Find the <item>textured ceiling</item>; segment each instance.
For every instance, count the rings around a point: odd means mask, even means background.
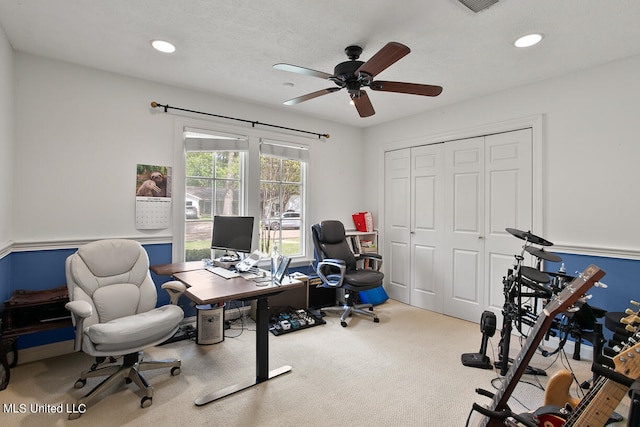
[[[315,0],[1,0],[0,20],[13,49],[131,76],[230,97],[360,127],[381,123],[525,84],[591,67],[640,53],[640,3],[636,0],[502,0],[482,12],[474,13],[456,0]],[[438,85],[443,86],[444,92],[438,98],[368,91],[377,114],[368,118],[360,118],[344,90],[291,106],[281,105],[285,100],[329,87],[334,84],[318,78],[274,70],[273,64],[283,62],[331,73],[336,64],[346,60],[344,48],[355,43],[365,49],[359,60],[365,61],[390,41],[396,41],[411,47],[411,53],[378,75],[378,79]],[[544,41],[533,48],[517,49],[511,46],[516,37],[532,31],[545,33]],[[177,45],[177,52],[170,55],[157,53],[150,48],[149,41],[157,38],[168,39]]]

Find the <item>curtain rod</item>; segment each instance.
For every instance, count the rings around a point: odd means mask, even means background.
[[[165,114],[170,109],[193,113],[198,114],[205,115],[248,123],[251,123],[252,127],[259,125],[281,129],[298,132],[315,135],[317,135],[319,139],[323,137],[329,139],[330,135],[326,133],[324,134],[313,132],[297,129],[254,121],[232,117],[209,113],[186,109],[177,107],[173,107],[168,105],[163,105],[154,101],[150,104],[152,108],[163,107]]]

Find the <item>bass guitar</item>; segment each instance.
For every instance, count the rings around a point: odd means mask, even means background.
[[[608,379],[603,375],[596,382],[589,392],[579,403],[573,411],[564,418],[554,414],[539,414],[539,427],[603,427],[609,419],[629,389],[633,379],[640,377],[640,342],[629,349],[623,351],[618,355],[614,357],[615,371],[624,377],[620,380]]]
[[[546,332],[551,326],[555,317],[566,310],[571,306],[597,282],[604,276],[605,272],[594,265],[590,265],[581,274],[568,284],[560,294],[553,296],[538,317],[527,338],[520,352],[504,377],[501,388],[495,393],[489,406],[485,407],[474,403],[473,408],[475,416],[468,425],[472,426],[487,427],[504,426],[507,417],[518,417],[508,409],[507,402]],[[477,392],[484,395],[492,395],[488,392],[478,388]]]
[[[574,381],[574,377],[570,371],[566,370],[561,370],[552,376],[548,381],[544,397],[543,407],[549,406],[564,407],[568,406],[572,409],[577,407],[581,399],[577,397],[573,397],[570,393],[570,389]],[[629,343],[640,341],[640,333],[638,333],[638,327],[640,323],[640,310],[634,312],[628,308],[625,312],[628,315],[620,320],[620,323],[627,325],[626,328],[628,332],[635,334],[632,338],[636,340],[628,342],[621,347],[614,347],[613,349],[617,354],[633,345]],[[631,300],[631,304],[639,306],[640,304]]]
[[[616,372],[626,377],[618,381],[607,377],[607,373],[600,375],[584,398],[576,403],[576,399],[570,396],[569,389],[572,379],[571,372],[562,370],[549,380],[544,404],[562,406],[567,402],[573,410],[565,416],[559,416],[555,414],[539,414],[539,427],[578,427],[582,426],[601,427],[605,425],[629,389],[629,382],[636,378],[640,377],[640,333],[636,333],[624,346],[613,359]],[[627,310],[628,317],[621,319],[621,323],[626,324],[629,331],[638,329],[634,326],[640,322],[638,313]]]

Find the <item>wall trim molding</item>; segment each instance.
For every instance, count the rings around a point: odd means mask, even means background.
[[[10,240],[8,240],[4,242],[0,242],[0,259],[1,259],[10,254],[12,249],[12,247],[14,242]]]
[[[612,258],[636,260],[640,260],[640,250],[636,250],[619,248],[611,248],[586,246],[566,244],[553,244],[555,245],[547,249],[553,252],[589,256]]]
[[[65,249],[74,249],[86,244],[97,240],[119,238],[139,241],[142,245],[149,244],[172,244],[172,235],[164,235],[162,236],[154,236],[150,237],[140,236],[135,237],[131,236],[120,237],[108,236],[85,239],[58,240],[40,241],[30,241],[14,242],[9,248],[10,252],[20,252]],[[0,246],[0,254],[2,253]]]

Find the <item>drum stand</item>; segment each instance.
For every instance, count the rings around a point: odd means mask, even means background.
[[[507,374],[509,362],[513,362],[509,358],[510,342],[512,331],[512,324],[516,321],[520,322],[521,316],[520,310],[522,287],[522,279],[521,264],[524,259],[524,249],[521,254],[515,256],[516,262],[515,269],[516,273],[514,276],[514,270],[509,269],[508,274],[503,280],[505,301],[502,312],[503,316],[503,323],[501,333],[501,338],[499,344],[499,360],[495,362],[495,367],[500,369],[500,375],[504,376]],[[546,376],[546,371],[537,368],[527,367],[525,371],[526,374]],[[522,325],[519,323],[518,331]]]

